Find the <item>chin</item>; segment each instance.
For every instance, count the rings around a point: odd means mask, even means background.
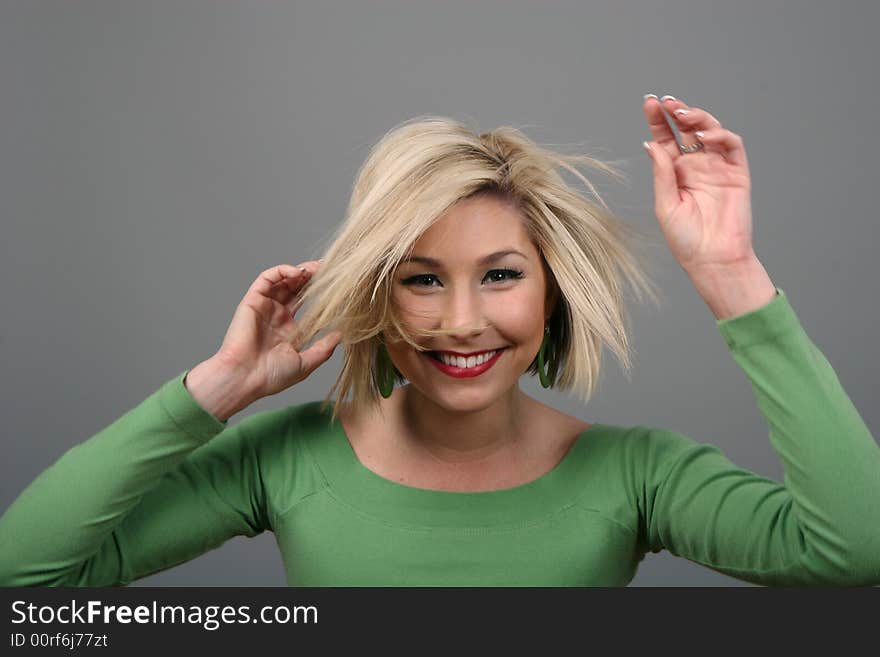
[[[445,383],[438,385],[432,381],[429,386],[415,386],[421,394],[427,397],[436,405],[451,413],[467,413],[483,411],[491,407],[505,396],[507,389],[502,390],[495,386],[475,386],[471,388]]]

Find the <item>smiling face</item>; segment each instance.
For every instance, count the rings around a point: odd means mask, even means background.
[[[427,354],[420,353],[404,342],[386,345],[395,366],[422,395],[451,411],[473,411],[485,408],[512,391],[535,357],[543,339],[545,322],[552,312],[553,298],[548,298],[546,277],[540,253],[527,235],[520,210],[493,195],[481,195],[460,201],[436,222],[416,241],[410,259],[401,263],[394,281],[392,298],[406,325],[422,328],[486,327],[435,338],[421,344],[433,351],[450,351],[469,354],[501,349],[489,368],[447,369]],[[495,257],[492,261],[480,262],[488,255],[503,251],[518,251]]]

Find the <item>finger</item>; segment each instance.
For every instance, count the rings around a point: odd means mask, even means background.
[[[707,111],[698,107],[690,107],[679,102],[679,106],[674,108],[671,114],[679,130],[683,129],[691,131],[700,130],[707,130],[711,128],[716,128],[721,126],[720,121]]]
[[[300,353],[305,374],[307,376],[324,362],[332,356],[336,347],[341,340],[342,334],[340,331],[333,331],[320,339],[315,341],[309,348]]]
[[[678,131],[681,146],[692,146],[699,142],[693,134],[693,130],[688,130],[688,125],[681,122],[680,117],[688,115],[690,108],[682,101],[672,96],[667,95],[662,98],[663,109],[669,116]],[[681,153],[680,147],[676,149]]]
[[[284,283],[288,279],[301,282],[304,277],[303,274],[307,271],[288,264],[281,264],[270,268],[262,272],[252,284],[248,291],[257,293],[266,296],[270,295],[274,286]]]
[[[682,146],[692,146],[700,141],[694,134],[697,130],[707,129],[713,127],[717,127],[721,125],[720,121],[708,112],[700,108],[687,105],[685,102],[672,96],[663,96],[663,109],[668,112],[680,135]]]
[[[301,264],[297,267],[303,271],[302,277],[289,281],[289,287],[292,292],[285,301],[289,308],[295,312],[295,307],[289,304],[302,290],[302,288],[310,282],[320,269],[323,264],[323,259],[313,261],[308,261]]]
[[[286,315],[292,317],[290,302],[308,281],[310,277],[306,268],[295,267],[288,264],[282,264],[270,268],[261,273],[249,289],[245,297],[262,315],[271,316],[277,311],[279,304]]]
[[[647,120],[653,141],[659,144],[671,157],[675,157],[679,155],[678,144],[676,137],[663,109],[659,100],[654,95],[646,95],[643,107],[643,111]]]
[[[741,166],[748,167],[747,158],[743,140],[741,136],[729,130],[720,127],[716,127],[696,132],[695,136],[706,145],[707,149],[715,150],[723,155],[728,162]]]
[[[674,162],[665,149],[661,147],[655,142],[645,142],[644,144],[653,162],[654,188],[654,210],[659,220],[669,217],[680,202],[680,198],[674,166]]]
[[[720,123],[706,111],[699,108],[695,108],[678,107],[672,113],[677,125],[682,138],[682,145],[692,145],[701,141],[695,133],[701,130],[706,130],[720,126]]]
[[[312,276],[320,269],[323,264],[323,260],[314,260],[312,261],[307,261],[300,264],[300,266],[304,267]]]

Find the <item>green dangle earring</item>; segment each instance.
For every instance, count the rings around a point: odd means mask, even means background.
[[[538,353],[538,371],[541,384],[544,388],[549,388],[553,379],[554,379],[557,371],[558,360],[555,356],[549,363],[549,372],[545,372],[545,361],[547,361],[547,351],[551,346],[551,338],[549,325],[545,323],[545,328],[544,335],[540,349]]]
[[[376,382],[381,394],[385,398],[390,397],[393,391],[395,367],[388,354],[384,344],[380,344],[377,355],[377,363]]]

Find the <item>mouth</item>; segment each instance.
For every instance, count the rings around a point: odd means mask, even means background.
[[[459,367],[458,365],[448,364],[442,361],[438,352],[432,351],[422,353],[427,358],[443,373],[456,378],[469,378],[481,375],[493,366],[507,349],[506,347],[494,351],[490,358],[479,364],[475,364],[471,367]]]

